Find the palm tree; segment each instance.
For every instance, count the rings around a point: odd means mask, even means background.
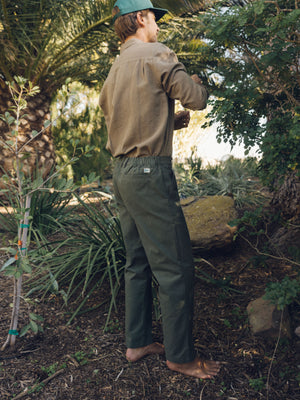
[[[86,84],[94,84],[102,80],[107,75],[110,65],[119,49],[119,43],[113,32],[111,21],[111,11],[115,0],[0,0],[0,115],[11,107],[11,98],[5,81],[12,82],[15,76],[21,76],[40,87],[40,94],[28,99],[27,116],[23,119],[20,127],[21,131],[20,146],[27,142],[32,131],[40,131],[45,121],[50,119],[50,104],[56,92],[65,82],[67,78],[80,81]],[[32,172],[38,163],[46,175],[54,164],[55,155],[50,126],[25,148],[28,154],[24,162],[26,169]],[[153,2],[155,6],[168,8],[175,16],[204,10],[217,0],[158,0]],[[9,149],[0,143],[0,177],[4,171],[11,171],[13,164],[13,159]],[[4,141],[8,139],[8,126],[0,119],[0,140]],[[181,54],[184,62],[188,62],[189,54]],[[228,0],[234,4],[237,0]]]
[[[14,80],[14,76],[21,76],[40,87],[40,93],[34,97],[28,100],[27,116],[22,120],[20,146],[26,142],[30,137],[32,130],[40,131],[43,127],[45,120],[50,120],[50,103],[55,93],[65,82],[67,78],[82,81],[88,84],[101,80],[106,74],[114,50],[117,46],[110,23],[113,0],[0,0],[0,115],[11,107],[11,97],[5,82]],[[29,144],[26,150],[30,156],[25,160],[31,172],[37,160],[47,174],[54,163],[55,156],[50,127],[43,134]],[[0,170],[8,171],[12,168],[13,160],[9,149],[0,145]],[[8,126],[0,119],[0,139],[8,140]]]

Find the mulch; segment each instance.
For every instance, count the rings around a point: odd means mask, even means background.
[[[21,305],[20,328],[27,323],[28,310],[44,317],[44,332],[35,336],[31,333],[17,340],[16,348],[0,352],[0,400],[16,399],[65,400],[123,400],[127,399],[146,400],[180,400],[184,399],[211,400],[223,399],[232,400],[300,400],[300,362],[299,358],[300,340],[295,334],[291,338],[281,337],[275,354],[276,339],[252,336],[245,310],[250,301],[263,295],[267,282],[279,280],[291,273],[291,267],[285,262],[269,259],[263,264],[259,264],[252,248],[240,238],[230,252],[195,256],[197,268],[215,279],[213,284],[198,277],[195,281],[194,335],[196,347],[201,357],[223,361],[221,373],[213,380],[201,380],[187,377],[171,371],[166,366],[164,356],[151,355],[135,363],[128,363],[125,358],[124,331],[124,293],[121,289],[118,301],[118,309],[114,310],[107,332],[103,330],[107,314],[107,304],[75,317],[71,324],[67,324],[73,304],[66,308],[61,298],[52,295],[45,299],[33,298],[24,300]],[[4,343],[9,327],[13,289],[12,280],[0,273],[1,304],[0,309],[0,344]],[[102,288],[89,299],[86,308],[96,307],[109,297],[109,289]],[[300,324],[300,304],[292,304],[289,310],[292,320],[292,330]],[[162,341],[161,322],[153,320],[153,335],[155,341]],[[0,257],[0,266],[5,257],[3,253]]]

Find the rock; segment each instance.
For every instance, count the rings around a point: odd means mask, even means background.
[[[247,307],[247,309],[251,330],[254,335],[261,335],[267,337],[278,337],[280,325],[281,315],[282,311],[277,309],[277,307],[261,297],[253,301],[251,301]],[[290,318],[286,307],[283,312],[283,318],[282,323],[281,336],[286,336],[290,338],[291,336]]]
[[[207,251],[214,249],[228,248],[232,244],[234,235],[238,227],[232,227],[227,224],[238,216],[234,206],[234,201],[231,197],[225,196],[208,196],[206,197],[190,197],[181,201],[181,205],[185,216],[193,248],[202,251]]]

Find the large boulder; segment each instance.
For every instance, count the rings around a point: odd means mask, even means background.
[[[225,196],[208,196],[206,197],[191,197],[181,200],[181,205],[185,216],[193,248],[194,248],[200,251],[207,251],[215,249],[227,248],[231,246],[237,227],[232,227],[227,224],[238,216],[234,205],[234,201],[231,197]]]

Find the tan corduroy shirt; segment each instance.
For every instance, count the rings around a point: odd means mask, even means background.
[[[206,108],[207,92],[205,87],[194,82],[187,73],[183,64],[179,62],[174,52],[161,43],[147,43],[135,38],[127,41],[121,47],[120,55],[116,59],[102,88],[99,102],[104,114],[108,130],[108,137],[107,148],[114,157],[121,156],[137,157],[146,156],[172,156],[172,146],[174,122],[174,100],[178,99],[184,107],[193,110]]]

